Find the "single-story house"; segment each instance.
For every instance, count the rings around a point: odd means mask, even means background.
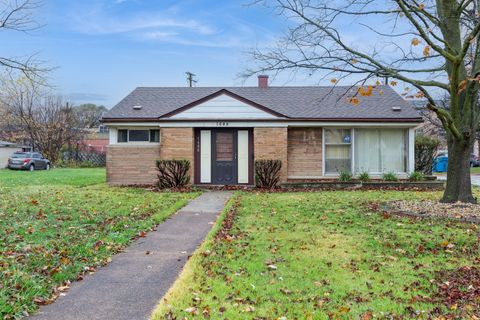
[[[281,182],[335,178],[343,171],[355,173],[368,172],[372,176],[390,172],[405,176],[414,170],[414,129],[422,121],[422,117],[414,107],[388,86],[377,86],[371,91],[357,97],[357,88],[339,86],[281,87],[268,86],[268,76],[259,76],[257,87],[138,87],[103,116],[103,123],[109,127],[109,144],[107,148],[107,180],[113,185],[152,184],[157,179],[155,165],[156,159],[188,159],[191,163],[191,183],[199,185],[254,185],[254,160],[259,159],[278,159],[282,161]]]
[[[1,141],[0,139],[0,169],[7,167],[8,163],[8,159],[14,152],[29,151],[31,150],[31,147],[19,145],[18,144],[6,141]]]

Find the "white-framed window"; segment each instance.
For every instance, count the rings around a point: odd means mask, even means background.
[[[408,139],[408,130],[401,128],[357,128],[355,131],[355,152],[354,156],[355,160],[354,167],[355,173],[365,172],[381,174],[387,172],[403,173],[407,172],[407,163],[408,149],[407,145]]]
[[[117,134],[117,143],[139,142],[143,142],[158,143],[160,140],[160,133],[159,129],[118,129]]]
[[[337,174],[344,171],[350,172],[352,167],[352,129],[336,128],[324,128],[324,162],[325,174]]]

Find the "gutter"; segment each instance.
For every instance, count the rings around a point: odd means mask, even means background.
[[[144,118],[104,118],[100,120],[103,123],[137,122],[156,122],[160,123],[165,122],[190,122],[211,121],[234,122],[323,122],[380,122],[384,123],[389,122],[404,122],[421,123],[425,121],[421,118],[311,118],[267,119],[176,119]]]

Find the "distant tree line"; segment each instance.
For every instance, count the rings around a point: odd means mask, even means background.
[[[98,106],[94,104],[86,104],[75,106],[67,101],[62,97],[52,92],[50,88],[36,79],[32,79],[23,76],[16,78],[10,74],[1,79],[0,86],[0,129],[0,139],[26,143],[42,153],[54,163],[59,160],[60,150],[66,146],[73,147],[83,140],[90,129],[99,126],[102,114],[107,110],[104,106]]]

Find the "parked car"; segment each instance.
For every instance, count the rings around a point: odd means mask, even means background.
[[[48,170],[51,168],[51,164],[49,160],[43,157],[40,153],[36,152],[16,152],[8,159],[8,163],[7,168],[12,169],[28,170],[32,171],[42,169]]]
[[[476,155],[472,153],[471,155],[470,166],[473,167],[480,167],[480,158],[476,156]]]

